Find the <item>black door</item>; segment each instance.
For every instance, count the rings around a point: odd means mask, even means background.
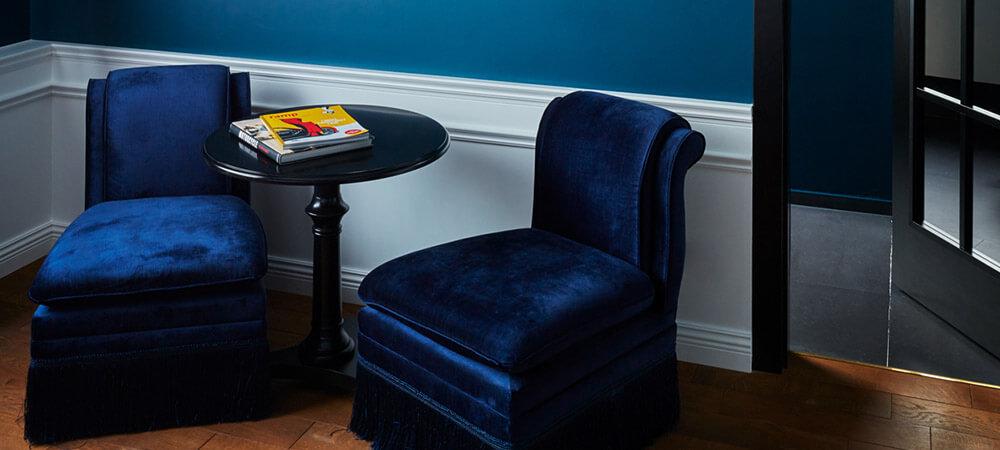
[[[896,286],[993,354],[1000,357],[1000,177],[1000,0],[896,0],[895,43],[895,126],[893,190],[893,249],[892,280]]]

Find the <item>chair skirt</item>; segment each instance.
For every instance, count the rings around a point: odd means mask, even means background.
[[[674,326],[664,330],[662,318],[651,315],[628,320],[595,340],[584,341],[527,372],[514,374],[447,348],[387,314],[370,307],[360,313],[359,364],[354,409],[350,429],[362,439],[371,440],[374,449],[519,449],[640,448],[674,427],[678,414],[678,401]]]

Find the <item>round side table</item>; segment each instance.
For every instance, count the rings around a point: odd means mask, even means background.
[[[356,353],[355,349],[356,323],[353,319],[345,321],[342,314],[340,241],[341,219],[349,209],[340,194],[340,184],[380,179],[415,170],[440,158],[449,149],[450,136],[441,124],[426,116],[401,109],[368,105],[342,105],[349,114],[370,131],[374,139],[372,148],[346,152],[280,165],[259,154],[230,133],[227,126],[214,131],[204,142],[203,156],[210,166],[227,175],[240,179],[269,183],[314,186],[314,196],[304,211],[313,219],[313,308],[311,330],[304,341],[292,348],[271,352],[271,374],[277,378],[296,378],[345,389],[353,389],[356,367]],[[293,107],[286,110],[301,109],[326,105]]]

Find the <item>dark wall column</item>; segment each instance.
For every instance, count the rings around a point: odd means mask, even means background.
[[[30,0],[6,0],[0,14],[0,46],[6,45],[30,39]]]
[[[842,209],[868,208],[868,212],[890,213],[892,162],[893,78],[893,2],[862,0],[844,0],[836,2],[818,2],[811,0],[788,0],[788,151],[790,200],[794,203],[828,203],[816,205]]]

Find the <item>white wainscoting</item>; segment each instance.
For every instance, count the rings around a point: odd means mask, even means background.
[[[25,42],[0,48],[0,150],[0,200],[0,276],[5,276],[20,267],[46,254],[60,231],[50,225],[52,221],[51,58],[51,49],[47,45]]]
[[[380,263],[413,250],[477,234],[525,226],[530,223],[535,131],[544,108],[553,97],[572,92],[573,88],[376,71],[247,59],[34,41],[0,47],[0,114],[26,115],[51,130],[51,136],[40,138],[31,149],[37,164],[47,168],[23,185],[4,186],[4,221],[0,228],[0,275],[46,252],[64,227],[83,210],[84,172],[84,104],[87,79],[105,77],[109,70],[148,65],[215,63],[251,73],[253,105],[259,110],[325,102],[383,104],[417,111],[439,120],[452,134],[452,146],[442,159],[417,171],[383,180],[342,186],[343,196],[351,209],[342,223],[343,290],[348,301],[357,302],[356,287],[365,274]],[[708,138],[705,157],[689,172],[686,194],[688,238],[687,258],[678,319],[678,354],[682,360],[745,371],[750,370],[751,252],[751,105],[620,92],[608,92],[663,107],[683,115]],[[272,289],[309,294],[311,287],[311,224],[303,210],[311,196],[311,188],[254,184],[252,202],[268,233],[270,271],[265,283]],[[10,194],[33,190],[38,198],[14,200]],[[17,131],[0,121],[4,135]],[[4,157],[13,150],[5,142]]]

